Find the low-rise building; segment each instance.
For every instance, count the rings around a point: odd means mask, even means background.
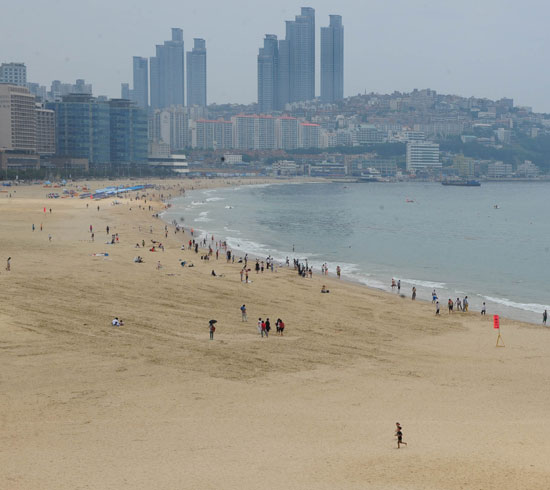
[[[228,153],[223,155],[224,162],[229,165],[243,164],[242,154],[230,154]]]
[[[524,178],[537,178],[540,172],[539,168],[530,161],[526,160],[523,164],[518,165],[516,172],[516,176]]]
[[[488,177],[494,179],[503,178],[507,178],[512,177],[512,164],[505,164],[502,162],[493,162],[488,165]]]
[[[296,162],[288,160],[280,160],[272,164],[272,168],[274,175],[281,176],[293,176],[297,175],[297,171],[298,167]]]
[[[341,178],[347,176],[347,168],[345,164],[343,163],[326,162],[320,162],[320,163],[309,166],[309,175],[313,177]]]
[[[148,165],[153,168],[167,170],[180,174],[186,174],[189,172],[188,163],[185,155],[171,155],[167,157],[149,157],[148,161]]]

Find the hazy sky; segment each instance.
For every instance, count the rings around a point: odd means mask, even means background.
[[[167,0],[155,1],[135,0],[53,1],[24,0],[3,3],[0,19],[0,61],[21,61],[27,64],[28,80],[49,86],[53,78],[68,82],[81,77],[93,83],[95,95],[120,96],[120,82],[132,82],[132,55],[154,56],[155,46],[170,38],[170,27],[183,27],[186,52],[191,49],[193,37],[206,38],[208,53],[208,101],[250,103],[257,99],[256,56],[265,33],[272,33],[284,38],[285,20],[293,19],[303,5],[316,8],[317,60],[319,60],[319,27],[328,25],[328,14],[342,14],[345,28],[345,96],[366,92],[410,91],[415,88],[431,88],[443,93],[494,98],[513,97],[517,105],[531,105],[535,110],[550,112],[550,66],[547,54],[550,50],[549,3],[542,0],[354,0],[297,2],[289,0],[254,1],[238,0]],[[319,91],[319,65],[317,61],[317,95]]]

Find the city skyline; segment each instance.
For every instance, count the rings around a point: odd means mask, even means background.
[[[533,106],[535,110],[550,112],[550,100],[545,96],[550,74],[544,64],[543,52],[550,39],[542,21],[548,8],[530,0],[520,7],[510,2],[487,1],[482,4],[467,1],[455,6],[428,1],[417,7],[398,0],[389,6],[376,1],[366,7],[344,2],[334,8],[330,2],[316,1],[300,3],[284,1],[277,5],[266,4],[256,9],[249,9],[239,0],[230,6],[221,3],[215,8],[223,22],[212,20],[210,7],[195,6],[188,11],[176,2],[168,1],[154,9],[143,3],[119,2],[108,18],[103,15],[104,0],[100,0],[90,12],[90,20],[84,24],[77,22],[77,10],[69,1],[61,0],[59,12],[64,16],[56,15],[37,2],[29,1],[24,6],[8,5],[6,13],[0,20],[0,36],[10,48],[3,54],[5,62],[25,62],[28,68],[28,81],[48,85],[52,79],[73,80],[81,77],[92,82],[95,94],[113,97],[120,93],[120,83],[132,80],[132,56],[150,57],[154,54],[152,48],[173,24],[183,26],[187,44],[195,37],[204,37],[209,47],[209,101],[217,103],[250,103],[256,100],[257,48],[266,31],[282,36],[281,22],[294,16],[301,6],[307,5],[315,9],[319,25],[324,25],[329,15],[337,14],[346,19],[346,60],[344,97],[367,91],[387,93],[427,87],[446,93],[497,99],[504,96],[513,97],[519,104]],[[27,40],[14,43],[28,21],[36,18],[35,44]],[[317,63],[319,67],[319,35],[317,35]],[[239,19],[230,13],[243,10]],[[316,94],[320,93],[318,68]]]

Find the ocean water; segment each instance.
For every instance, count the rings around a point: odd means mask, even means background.
[[[185,226],[227,241],[231,249],[242,255],[246,252],[261,257],[272,256],[281,262],[286,258],[308,259],[315,272],[320,273],[321,264],[327,262],[331,273],[340,265],[343,277],[380,289],[391,291],[391,278],[401,279],[401,293],[410,296],[412,287],[417,286],[417,298],[431,300],[431,291],[436,288],[444,314],[448,298],[469,297],[470,311],[479,310],[483,301],[487,303],[487,312],[540,324],[543,310],[550,307],[550,183],[487,183],[479,187],[453,187],[432,183],[365,183],[361,184],[313,183],[245,186],[221,189],[192,191],[173,201],[173,207],[162,216],[167,221],[177,220]]]

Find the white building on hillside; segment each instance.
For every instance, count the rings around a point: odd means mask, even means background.
[[[416,141],[407,143],[406,164],[407,171],[415,171],[420,169],[441,168],[439,149],[439,144],[423,141]]]

